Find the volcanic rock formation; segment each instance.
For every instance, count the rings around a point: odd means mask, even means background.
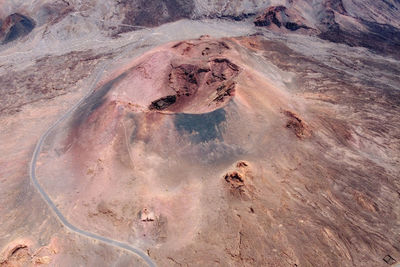
[[[307,32],[312,33],[317,31],[306,24],[308,23],[306,21],[299,13],[292,9],[288,9],[284,6],[271,6],[262,14],[257,17],[253,23],[257,26],[265,26],[272,30],[277,31],[297,31],[303,28],[302,32]]]

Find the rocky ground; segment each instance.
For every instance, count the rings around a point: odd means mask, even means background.
[[[54,129],[46,140],[37,163],[38,180],[65,217],[76,227],[138,247],[160,266],[388,266],[400,260],[399,225],[400,207],[400,38],[399,1],[326,0],[315,3],[308,1],[54,1],[4,1],[0,3],[0,126],[1,151],[0,156],[0,266],[141,266],[145,263],[135,255],[79,235],[63,227],[31,184],[28,167],[36,142],[49,126],[92,89],[88,97],[70,116]]]

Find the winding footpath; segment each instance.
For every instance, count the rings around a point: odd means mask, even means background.
[[[60,211],[40,184],[36,176],[36,164],[42,148],[44,142],[53,129],[54,129],[74,112],[78,106],[82,104],[91,94],[94,90],[95,86],[100,79],[102,73],[104,72],[105,66],[98,70],[97,74],[91,84],[89,92],[79,101],[63,115],[51,126],[47,130],[41,137],[36,145],[31,161],[29,170],[30,178],[34,186],[62,224],[64,226],[69,230],[73,232],[91,239],[99,241],[117,248],[122,249],[135,254],[145,261],[149,267],[155,267],[156,265],[148,255],[143,251],[128,244],[105,237],[80,229],[69,222]]]

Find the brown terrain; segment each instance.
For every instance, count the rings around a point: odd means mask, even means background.
[[[128,244],[144,253],[158,266],[393,266],[400,260],[400,101],[399,22],[393,9],[400,8],[400,4],[366,4],[369,8],[361,13],[356,1],[323,1],[317,5],[299,1],[282,1],[277,5],[255,4],[253,9],[243,8],[230,1],[212,1],[206,6],[197,1],[119,2],[109,8],[119,10],[113,18],[99,6],[69,1],[50,3],[40,1],[41,7],[25,7],[13,10],[1,21],[0,72],[0,141],[0,266],[144,266],[150,263],[142,256],[80,233],[76,229]],[[28,166],[37,150],[36,178],[57,209],[73,227],[68,226],[40,194]],[[87,14],[85,27],[92,29],[96,38],[86,37],[70,24],[80,20],[73,13],[77,11]],[[44,132],[48,134],[39,150],[34,147]],[[102,20],[95,11],[105,15]]]

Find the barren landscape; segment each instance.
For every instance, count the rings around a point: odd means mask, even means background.
[[[32,1],[0,0],[0,266],[383,266],[396,266],[400,260],[400,2],[396,0],[379,1],[365,0],[264,0],[98,1],[92,0]]]

